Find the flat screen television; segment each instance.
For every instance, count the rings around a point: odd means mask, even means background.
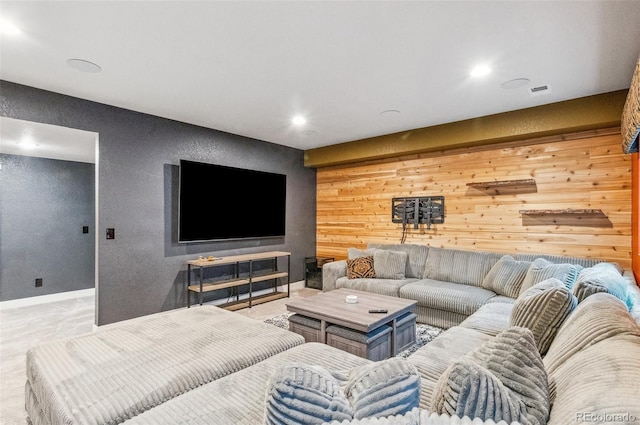
[[[285,236],[286,194],[286,175],[185,160],[180,160],[178,216],[178,240],[183,243],[236,239],[280,237]]]

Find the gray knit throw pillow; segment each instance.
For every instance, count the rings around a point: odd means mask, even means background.
[[[436,413],[469,417],[510,423],[516,421],[523,425],[545,425],[548,419],[550,409],[547,376],[531,331],[525,328],[513,327],[502,332],[495,337],[451,364],[438,381],[432,400],[432,408]]]

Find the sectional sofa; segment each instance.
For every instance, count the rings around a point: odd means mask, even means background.
[[[31,348],[27,356],[26,408],[32,424],[125,424],[129,425],[198,424],[322,423],[345,424],[507,424],[640,423],[640,328],[614,283],[609,288],[602,278],[615,270],[596,265],[582,267],[574,285],[583,288],[578,297],[559,278],[540,275],[511,302],[494,295],[460,321],[406,359],[395,358],[375,363],[323,344],[305,343],[299,335],[208,305],[162,313],[104,327],[90,334]],[[418,277],[409,277],[405,285],[421,281]]]
[[[518,296],[534,283],[555,276],[569,286],[576,282],[582,270],[600,265],[599,273],[591,280],[605,282],[632,298],[640,294],[630,271],[621,275],[622,271],[616,263],[608,263],[608,268],[597,259],[529,254],[514,254],[450,249],[411,244],[370,244],[363,250],[352,248],[348,249],[348,259],[327,263],[323,267],[323,292],[339,288],[346,288],[417,300],[417,321],[446,329],[460,323],[487,303],[502,302],[513,303]],[[375,277],[348,277],[347,261],[364,257],[372,257],[374,268],[378,273]],[[632,313],[640,319],[639,306],[635,306]],[[396,253],[396,258],[389,258],[389,252]],[[399,253],[405,256],[397,258]]]

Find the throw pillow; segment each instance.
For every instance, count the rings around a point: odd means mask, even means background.
[[[561,325],[578,304],[577,299],[561,281],[555,278],[550,278],[531,287],[518,297],[511,312],[510,325],[528,328],[532,331],[540,354],[543,355],[547,352]]]
[[[485,277],[481,287],[511,298],[517,298],[520,292],[520,288],[530,266],[532,262],[515,260],[511,255],[504,255],[496,263]]]
[[[633,308],[633,300],[629,293],[626,280],[614,267],[605,263],[599,263],[590,268],[584,269],[580,274],[572,290],[579,302],[581,302],[589,296],[601,292],[605,292],[611,294],[625,303],[630,312]]]
[[[385,250],[377,249],[373,254],[374,266],[376,277],[386,279],[405,279],[405,270],[408,257],[408,253],[406,252]]]
[[[547,377],[541,357],[536,347],[532,332],[525,328],[513,327],[500,333],[474,350],[452,363],[438,380],[432,400],[432,408],[439,414],[445,413],[449,415],[466,416],[483,420],[504,421],[508,423],[516,421],[523,425],[545,425],[548,419],[550,408]]]
[[[376,278],[376,273],[375,273],[373,256],[367,256],[365,257],[360,257],[352,259],[347,259],[347,276],[349,279],[364,278]]]
[[[402,415],[419,406],[420,384],[420,377],[415,367],[401,357],[393,357],[388,359],[356,368],[350,371],[348,380],[344,389],[345,393],[353,408],[354,418],[359,419],[367,417],[384,417],[392,415]]]
[[[347,258],[349,259],[353,259],[361,257],[370,256],[372,256],[376,250],[375,248],[371,248],[369,249],[363,250],[356,248],[348,248],[347,251]]]
[[[265,424],[271,425],[298,424],[321,424],[325,422],[348,420],[353,419],[353,410],[341,388],[340,382],[326,370],[320,367],[294,363],[285,365],[275,372],[267,384],[267,393],[265,411]]]
[[[532,262],[522,283],[520,290],[520,295],[536,284],[553,277],[559,280],[569,288],[572,288],[582,268],[580,265],[566,263],[560,264],[553,263],[541,258],[538,258]]]

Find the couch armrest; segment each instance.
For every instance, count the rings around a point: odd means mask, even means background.
[[[329,262],[323,265],[322,270],[323,292],[330,291],[336,289],[336,281],[338,278],[347,276],[347,264],[346,260],[341,260],[337,261]]]

